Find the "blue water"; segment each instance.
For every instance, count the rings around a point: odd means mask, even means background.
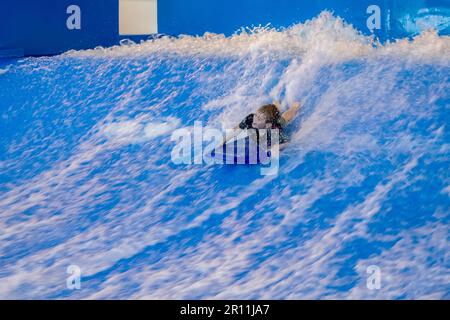
[[[164,38],[140,44],[127,44],[112,48],[69,52],[59,56],[3,61],[0,66],[0,298],[131,298],[336,299],[389,299],[450,298],[449,230],[450,186],[449,166],[450,38],[427,33],[411,41],[379,45],[326,12],[309,23],[281,31],[261,29],[227,38],[210,34],[203,37]],[[284,108],[298,99],[304,104],[293,125],[292,141],[281,154],[278,175],[261,175],[260,165],[175,165],[170,157],[175,144],[170,135],[178,128],[192,129],[195,121],[202,121],[205,126],[230,128],[260,105],[279,99]],[[66,287],[67,269],[71,264],[81,268],[81,290],[71,290]],[[380,289],[367,288],[368,266],[378,266],[381,277]]]

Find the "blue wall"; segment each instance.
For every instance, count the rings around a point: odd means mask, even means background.
[[[275,0],[191,0],[158,0],[158,21],[160,33],[172,35],[187,34],[200,35],[207,31],[210,32],[231,34],[243,26],[271,24],[276,27],[285,27],[314,17],[324,10],[329,10],[340,16],[366,34],[372,34],[366,24],[368,17],[367,9],[369,5],[378,5],[381,10],[381,28],[372,32],[381,40],[392,39],[415,35],[425,28],[435,27],[443,34],[450,34],[450,0]],[[11,54],[37,55],[58,53],[71,49],[91,48],[99,45],[110,46],[118,43],[120,39],[118,32],[118,0],[0,0],[0,56]],[[82,10],[82,30],[68,30],[66,26],[67,15],[66,10],[70,4],[77,4]]]
[[[366,26],[366,20],[369,15],[365,12],[370,4],[378,4],[385,15],[388,9],[386,5],[388,1],[382,0],[279,0],[214,1],[214,6],[208,5],[212,1],[204,0],[191,1],[169,0],[159,2],[159,13],[162,18],[160,22],[160,30],[169,34],[202,34],[206,31],[220,33],[231,34],[242,26],[265,25],[269,23],[276,27],[285,27],[314,17],[324,10],[329,10],[342,17],[360,30],[370,32]],[[384,36],[386,30],[376,31],[379,36]]]
[[[118,36],[118,0],[0,0],[0,48],[18,49],[23,51],[25,55],[38,55],[60,53],[72,49],[92,48],[98,45],[109,46],[116,44]],[[70,15],[66,13],[67,8],[74,4],[78,5],[82,10],[81,14],[82,28],[78,30],[68,30],[66,22]]]
[[[343,18],[365,34],[372,34],[367,27],[367,19],[371,16],[367,12],[367,8],[371,5],[378,5],[381,10],[381,28],[372,32],[378,37],[383,40],[415,35],[427,27],[436,27],[443,34],[450,34],[450,0],[227,0],[216,1],[204,0],[189,1],[179,0],[167,0],[159,2],[160,32],[171,34],[202,34],[206,31],[220,33],[231,34],[242,26],[263,25],[270,23],[276,27],[285,27],[314,17],[324,10],[328,10]]]

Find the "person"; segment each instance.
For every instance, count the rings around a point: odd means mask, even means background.
[[[273,102],[275,103],[263,105],[255,113],[251,113],[242,120],[238,127],[240,130],[256,129],[259,137],[259,129],[279,129],[279,146],[282,147],[290,140],[285,129],[288,124],[294,119],[301,105],[299,102],[295,102],[290,109],[283,113],[280,110],[280,102]],[[270,138],[269,143],[270,145]]]

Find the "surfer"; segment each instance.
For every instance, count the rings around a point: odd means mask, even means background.
[[[244,130],[255,129],[258,133],[260,129],[275,129],[279,130],[279,145],[281,149],[289,140],[289,139],[285,131],[286,126],[293,120],[301,106],[299,102],[295,102],[290,109],[283,113],[280,110],[280,102],[274,102],[274,103],[265,105],[261,107],[254,113],[252,113],[245,117],[241,122],[236,129]],[[224,144],[228,142],[225,140]]]

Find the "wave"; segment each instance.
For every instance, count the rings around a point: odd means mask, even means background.
[[[0,77],[0,124],[4,133],[0,138],[0,297],[39,298],[266,298],[447,298],[449,290],[444,256],[448,250],[445,233],[448,216],[448,127],[450,39],[430,31],[413,38],[384,44],[362,34],[327,11],[316,18],[280,31],[269,26],[242,30],[230,37],[208,33],[201,37],[160,38],[138,44],[126,43],[117,47],[68,52],[56,57],[22,59],[8,66],[8,72]],[[282,154],[279,175],[264,178],[254,166],[177,166],[172,163],[170,133],[179,127],[191,127],[196,120],[208,126],[230,128],[261,104],[279,99],[284,108],[299,99],[304,105],[292,128],[292,142]],[[65,290],[67,266],[76,265],[82,269],[82,291]],[[383,290],[370,291],[366,286],[366,268],[372,264],[381,267]]]

